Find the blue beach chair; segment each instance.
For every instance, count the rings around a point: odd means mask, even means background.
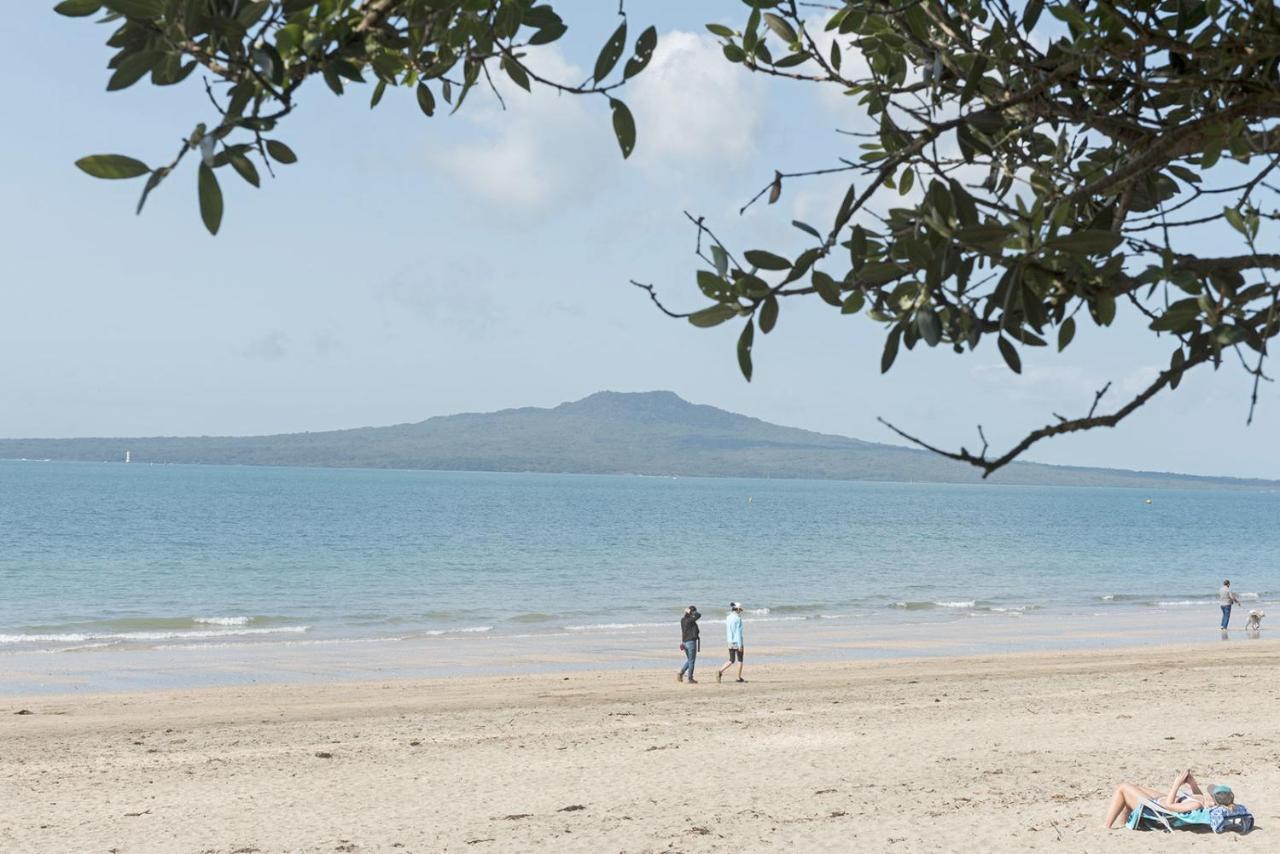
[[[1241,804],[1235,804],[1229,807],[1217,806],[1182,813],[1169,810],[1150,800],[1144,800],[1131,813],[1125,827],[1131,830],[1148,830],[1159,829],[1169,833],[1178,828],[1207,827],[1215,833],[1232,830],[1245,835],[1252,830],[1254,821],[1251,813]]]

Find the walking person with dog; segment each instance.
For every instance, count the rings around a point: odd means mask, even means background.
[[[1225,632],[1228,628],[1228,625],[1233,604],[1237,606],[1241,604],[1239,599],[1231,589],[1231,584],[1230,580],[1224,580],[1219,592],[1219,599],[1222,615],[1221,624],[1220,628]]]
[[[700,632],[697,622],[701,616],[695,605],[690,605],[685,610],[681,620],[681,630],[682,640],[679,648],[685,653],[686,659],[677,675],[677,681],[683,683],[687,671],[689,684],[697,684],[694,674],[696,659],[700,644]]]
[[[738,668],[736,681],[741,684],[746,682],[742,675],[745,649],[743,637],[742,604],[733,601],[729,607],[729,611],[726,618],[726,631],[729,653],[729,661],[717,671],[716,682],[720,683],[724,673],[736,663]]]

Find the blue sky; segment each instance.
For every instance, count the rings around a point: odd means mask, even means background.
[[[940,444],[974,443],[978,422],[998,448],[1051,419],[1050,412],[1083,413],[1103,382],[1131,391],[1168,359],[1169,345],[1151,338],[1131,309],[1110,330],[1083,329],[1066,355],[1024,349],[1024,376],[1010,375],[993,346],[961,358],[944,349],[905,351],[887,377],[878,372],[883,330],[864,318],[844,318],[821,303],[784,302],[777,330],[756,340],[754,381],[743,382],[734,360],[735,327],[704,331],[661,317],[627,280],[652,281],[672,306],[697,306],[691,231],[680,211],[705,214],[728,241],[802,245],[791,218],[827,221],[844,185],[790,183],[778,205],[736,214],[774,171],[826,167],[848,142],[833,131],[857,125],[857,110],[843,96],[749,76],[723,60],[703,23],[737,18],[740,3],[656,1],[629,5],[633,29],[654,22],[662,35],[652,66],[625,93],[640,126],[637,152],[625,163],[616,151],[604,102],[514,93],[504,114],[480,92],[455,116],[422,117],[410,92],[392,92],[371,114],[366,87],[336,99],[318,82],[306,86],[300,108],[278,133],[301,157],[258,191],[227,174],[224,228],[216,239],[203,230],[195,207],[195,173],[184,169],[153,195],[142,218],[132,214],[139,183],[94,181],[71,165],[86,153],[118,152],[161,163],[208,110],[196,76],[182,87],[105,93],[106,28],[53,15],[50,3],[23,2],[8,12],[14,39],[0,58],[10,120],[0,143],[0,248],[5,268],[0,336],[0,436],[258,434],[406,422],[439,414],[558,403],[600,390],[672,389],[684,397],[786,424],[885,442],[895,439],[874,420],[878,414]],[[1280,478],[1276,441],[1280,391],[1266,386],[1253,427],[1246,428],[1249,378],[1230,363],[1218,373],[1190,374],[1176,394],[1151,404],[1116,429],[1040,444],[1028,458],[1051,462]],[[579,79],[617,20],[611,3],[578,1],[563,7],[572,29],[558,50],[541,56],[542,68]]]

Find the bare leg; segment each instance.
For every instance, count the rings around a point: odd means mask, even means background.
[[[1158,797],[1159,793],[1154,790],[1127,783],[1121,783],[1116,788],[1108,808],[1104,825],[1104,829],[1110,829],[1118,817],[1123,821],[1127,821],[1131,812],[1138,807],[1139,802],[1144,799],[1152,799]]]
[[[1123,820],[1127,820],[1129,812],[1127,805],[1123,786],[1117,787],[1114,792],[1106,813],[1103,828],[1105,830],[1110,830],[1117,818],[1123,816]]]

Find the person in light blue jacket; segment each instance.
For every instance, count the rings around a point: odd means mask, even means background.
[[[729,662],[717,671],[717,683],[721,682],[723,674],[731,668],[736,662],[738,668],[736,681],[740,683],[746,682],[742,675],[744,656],[743,625],[742,614],[743,608],[741,603],[733,602],[729,608],[729,612],[726,618],[726,633],[729,650]]]

